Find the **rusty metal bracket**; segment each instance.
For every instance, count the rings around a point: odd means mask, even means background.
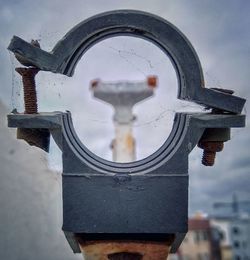
[[[8,115],[8,121],[9,127],[32,129],[47,129],[53,137],[63,153],[63,228],[66,237],[74,252],[80,252],[79,237],[84,241],[141,241],[162,242],[173,236],[171,252],[175,252],[182,241],[187,231],[188,209],[188,156],[191,151],[210,129],[221,132],[228,128],[235,127],[245,127],[245,116],[240,114],[246,101],[229,93],[205,88],[202,70],[199,59],[190,42],[177,28],[167,21],[154,15],[140,11],[120,10],[100,14],[90,18],[77,25],[64,36],[55,46],[50,53],[35,47],[14,35],[8,49],[16,54],[21,55],[26,61],[39,69],[72,76],[79,60],[90,47],[104,39],[119,35],[126,35],[138,37],[151,41],[158,46],[170,57],[177,73],[179,84],[178,98],[198,103],[217,111],[216,113],[176,113],[171,134],[162,146],[153,154],[142,160],[129,163],[117,163],[105,160],[95,155],[82,144],[74,130],[70,112],[64,113],[12,114]],[[116,252],[112,252],[108,255],[112,258]]]
[[[70,113],[56,112],[58,113],[22,114],[8,114],[9,127],[14,127],[31,129],[44,128],[48,129],[63,152],[63,230],[74,252],[81,252],[75,234],[82,234],[86,240],[129,240],[164,240],[168,234],[175,234],[175,238],[170,252],[175,252],[187,232],[188,186],[188,155],[200,139],[206,128],[244,127],[245,121],[245,115],[213,115],[209,113],[201,114],[189,114],[183,113],[177,114],[172,132],[164,144],[157,152],[142,160],[131,163],[114,163],[98,157],[87,149],[78,138],[74,131]]]
[[[171,60],[176,70],[179,84],[179,89],[178,98],[202,104],[207,107],[216,108],[234,113],[240,113],[245,103],[244,99],[213,89],[208,89],[204,87],[204,82],[202,70],[199,59],[194,49],[188,39],[173,25],[169,22],[157,16],[140,11],[126,10],[117,10],[96,15],[80,23],[72,29],[56,44],[51,52],[47,52],[38,48],[16,36],[14,36],[8,48],[11,51],[24,57],[38,68],[47,71],[64,74],[72,77],[75,67],[82,56],[91,46],[104,39],[120,35],[126,35],[139,37],[152,42],[162,49]]]

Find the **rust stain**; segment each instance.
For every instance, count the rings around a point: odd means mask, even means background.
[[[198,147],[202,149],[203,149],[203,151],[202,164],[206,166],[213,166],[215,161],[216,153],[222,151],[224,146],[224,143],[221,141],[201,141],[198,143]]]
[[[127,134],[125,138],[125,143],[126,147],[129,151],[133,151],[134,149],[134,139],[132,135],[131,134]]]
[[[139,256],[144,260],[166,260],[170,250],[172,242],[171,243],[167,242],[135,241],[89,241],[87,242],[80,242],[80,248],[86,260],[90,259],[95,260],[104,260],[115,259],[115,254],[117,257],[121,257],[123,253],[126,255],[130,254],[131,255],[129,259],[140,259]],[[121,259],[123,258],[118,258]]]
[[[132,240],[85,240],[84,235],[82,234],[74,234],[79,244],[81,251],[83,255],[86,260],[119,260],[123,259],[137,260],[141,259],[144,260],[166,260],[170,251],[170,250],[175,238],[175,234],[169,234],[164,241],[154,241]]]
[[[153,88],[157,87],[157,82],[158,80],[156,76],[149,76],[147,79],[147,83],[149,87]]]
[[[48,130],[46,129],[41,129],[23,128],[17,128],[17,139],[21,139],[26,141],[29,145],[38,147],[42,149],[47,152],[49,151],[49,140],[50,134]]]
[[[18,68],[14,69],[22,76],[23,88],[24,94],[24,98],[25,112],[23,113],[30,114],[35,114],[38,112],[37,103],[37,95],[36,90],[35,77],[39,70],[38,68],[31,67],[29,68]]]

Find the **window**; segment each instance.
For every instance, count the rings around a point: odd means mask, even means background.
[[[202,232],[202,237],[204,241],[207,241],[208,239],[208,233],[205,231]]]
[[[240,229],[237,227],[233,227],[232,230],[233,234],[237,235],[240,234]]]
[[[182,260],[190,260],[191,258],[187,255],[183,255],[182,258]]]
[[[207,253],[199,253],[198,256],[198,260],[209,260],[210,258],[209,259],[209,254]]]
[[[199,235],[199,231],[195,231],[194,234],[194,241],[197,243],[199,243],[200,239]]]
[[[196,243],[198,243],[202,241],[207,241],[208,239],[208,232],[206,231],[201,230],[199,231],[195,231],[194,234],[194,239]]]
[[[219,236],[220,240],[225,240],[226,238],[226,236],[224,232],[223,231],[219,231]]]
[[[209,260],[210,258],[208,253],[204,253],[203,258],[203,260]]]
[[[239,248],[240,246],[240,245],[239,241],[234,241],[233,246],[234,244],[234,248]]]

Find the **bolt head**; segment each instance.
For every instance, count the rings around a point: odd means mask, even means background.
[[[223,150],[224,144],[223,142],[217,141],[206,141],[202,142],[202,141],[198,143],[198,147],[204,150],[204,151],[215,152],[219,152]]]

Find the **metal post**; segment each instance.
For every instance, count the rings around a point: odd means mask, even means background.
[[[171,246],[173,242],[173,238],[169,238],[169,241],[159,242],[151,242],[141,241],[143,242],[135,241],[105,241],[95,242],[97,241],[86,243],[80,241],[80,248],[85,260],[166,260],[168,256]]]
[[[72,76],[79,61],[86,51],[97,42],[114,36],[129,35],[146,39],[160,47],[165,54],[169,56],[174,65],[179,84],[177,97],[182,100],[186,100],[200,104],[211,111],[202,114],[184,112],[176,113],[171,134],[164,144],[154,153],[143,160],[124,164],[104,160],[89,151],[80,141],[75,132],[70,112],[58,112],[30,114],[8,114],[8,127],[24,128],[37,130],[46,129],[51,134],[62,151],[63,169],[63,230],[72,250],[76,253],[83,251],[91,259],[119,259],[129,257],[136,260],[142,255],[144,259],[165,259],[171,245],[171,252],[176,252],[187,232],[188,204],[188,155],[197,143],[212,142],[223,142],[231,139],[226,129],[245,126],[245,116],[241,114],[246,100],[231,94],[231,91],[205,88],[203,74],[198,56],[191,44],[175,26],[161,18],[144,12],[132,10],[117,10],[96,15],[79,24],[73,28],[56,44],[51,52],[46,52],[14,35],[8,47],[17,57],[21,55],[21,63],[25,66],[34,66],[42,70]],[[147,86],[154,87],[157,79],[149,78],[145,89],[145,83],[136,84],[127,82],[120,85],[118,90],[116,84],[103,84],[98,81],[92,85],[94,89],[94,96],[113,105],[115,109],[115,122],[120,129],[120,125],[125,125],[133,121],[132,108],[134,104],[152,95]],[[160,257],[159,243],[165,247],[165,253]],[[209,148],[209,152],[218,152],[217,147]],[[127,127],[123,132],[132,134],[131,128]],[[212,165],[211,157],[207,164]],[[103,245],[98,252],[98,246]],[[208,147],[204,147],[207,153]],[[47,147],[41,146],[42,150]]]
[[[112,105],[114,108],[115,113],[113,118],[115,130],[115,137],[111,144],[111,146],[113,153],[113,161],[116,162],[123,162],[121,163],[131,162],[136,160],[135,141],[132,131],[132,127],[135,117],[132,112],[133,106],[137,103],[150,97],[154,95],[154,89],[157,85],[157,78],[154,76],[149,76],[145,82],[133,82],[121,81],[113,83],[109,82],[104,82],[97,80],[92,81],[92,84],[91,84],[94,97],[104,101]]]

